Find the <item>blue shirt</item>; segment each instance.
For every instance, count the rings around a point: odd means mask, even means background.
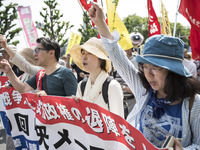
[[[153,116],[152,100],[150,99],[141,114],[140,123],[140,130],[147,139],[156,146],[160,148],[164,142],[166,138],[166,135],[171,135],[177,138],[182,138],[182,115],[181,111],[182,101],[178,104],[174,105],[167,105],[164,109],[164,114],[161,118],[157,119],[154,117]]]
[[[72,71],[69,69],[63,66],[61,66],[55,71],[51,74],[46,76],[47,90],[48,88],[49,95],[62,96],[67,96],[76,95],[77,87],[77,80]],[[33,89],[36,89],[37,87],[36,79],[36,75],[26,81]],[[42,87],[43,91],[44,90],[44,86],[43,85]],[[43,82],[42,80],[42,86],[43,84]]]

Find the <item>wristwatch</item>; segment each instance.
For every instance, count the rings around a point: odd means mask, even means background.
[[[123,85],[122,87],[123,91],[126,87],[126,85]]]

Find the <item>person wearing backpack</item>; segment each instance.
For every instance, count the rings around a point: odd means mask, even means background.
[[[79,44],[74,45],[70,50],[70,54],[72,58],[75,63],[80,69],[89,73],[89,77],[88,77],[87,81],[83,80],[79,82],[77,91],[75,99],[79,98],[89,102],[94,103],[113,113],[114,113],[124,118],[123,97],[123,93],[120,84],[115,80],[110,77],[108,73],[110,70],[111,66],[111,62],[107,56],[107,54],[101,42],[101,40],[94,37],[92,37],[86,42],[82,45],[77,45]]]

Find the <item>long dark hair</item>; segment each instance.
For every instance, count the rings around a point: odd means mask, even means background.
[[[196,78],[192,76],[193,77],[185,77],[177,74],[173,72],[169,71],[169,72],[166,78],[164,90],[165,94],[167,95],[166,99],[171,101],[173,102],[179,99],[183,99],[185,98],[194,96],[196,93],[200,93],[200,83]],[[140,69],[142,64],[138,64],[139,72],[139,76],[145,89],[148,91],[150,87],[150,86],[144,75],[144,72]]]

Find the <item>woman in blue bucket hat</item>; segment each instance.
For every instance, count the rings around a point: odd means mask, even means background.
[[[121,76],[129,86],[136,98],[136,104],[128,116],[127,121],[134,127],[141,131],[144,136],[155,146],[161,148],[167,136],[173,136],[174,143],[172,147],[176,150],[187,149],[189,150],[200,149],[200,95],[196,93],[200,92],[200,84],[183,65],[184,42],[179,38],[162,35],[156,35],[151,37],[146,40],[142,56],[138,55],[136,56],[136,60],[138,63],[138,71],[126,56],[124,51],[118,43],[120,35],[115,31],[111,34],[108,27],[105,22],[104,15],[101,6],[94,2],[89,12],[91,19],[96,25],[101,36],[102,41],[107,52],[114,66]],[[179,142],[178,138],[183,139]]]

